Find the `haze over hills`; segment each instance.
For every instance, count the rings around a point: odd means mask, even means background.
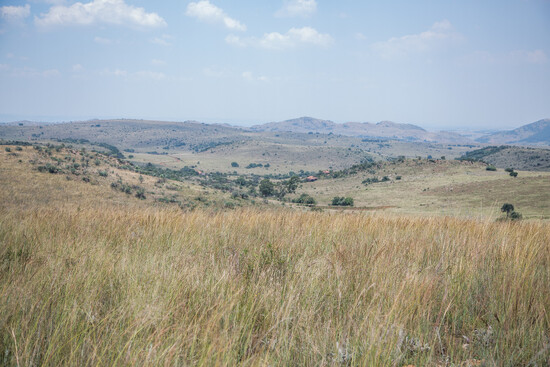
[[[37,138],[71,138],[76,139],[94,136],[95,140],[107,142],[113,144],[119,142],[124,146],[142,147],[156,145],[170,146],[185,143],[200,144],[206,141],[228,142],[250,137],[250,133],[269,133],[306,134],[312,133],[328,135],[336,135],[360,138],[378,139],[447,144],[482,144],[501,145],[501,144],[550,146],[550,119],[543,119],[509,131],[477,132],[439,131],[433,132],[412,124],[383,121],[377,123],[361,122],[336,123],[332,121],[308,117],[301,117],[293,119],[256,125],[247,128],[220,123],[216,124],[209,124],[196,121],[172,122],[164,121],[151,121],[136,119],[93,120],[61,123],[43,123],[32,121],[19,121],[0,124],[1,128],[0,137],[14,139],[30,135]]]
[[[84,139],[96,142],[104,142],[118,147],[122,149],[130,148],[175,147],[185,146],[192,149],[203,144],[208,144],[214,141],[218,143],[226,143],[246,139],[242,134],[242,129],[220,125],[199,123],[195,121],[175,122],[136,120],[120,119],[118,120],[95,120],[54,124],[41,125],[25,122],[15,125],[11,124],[0,126],[0,138],[13,139],[72,139],[77,140]]]
[[[479,143],[498,144],[515,144],[538,145],[550,145],[550,119],[546,118],[520,127],[513,130],[497,132],[481,138],[476,139]]]
[[[457,133],[441,131],[442,132],[430,132],[416,125],[386,121],[376,123],[362,122],[348,122],[341,124],[328,120],[317,119],[310,117],[302,117],[280,122],[273,122],[261,125],[252,126],[249,130],[256,131],[285,132],[306,133],[336,134],[350,136],[390,139],[410,141],[419,141],[445,143],[472,143],[470,139]]]

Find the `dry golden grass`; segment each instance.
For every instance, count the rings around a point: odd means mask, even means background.
[[[174,204],[166,205],[157,200],[164,198],[172,198],[183,204],[190,204],[203,207],[205,203],[220,206],[230,195],[199,186],[196,182],[180,182],[168,180],[160,185],[157,178],[122,169],[116,159],[88,152],[89,167],[79,169],[79,175],[70,174],[65,167],[73,164],[73,161],[65,161],[66,157],[75,159],[74,163],[82,164],[83,155],[79,150],[63,148],[58,152],[54,150],[51,155],[44,154],[44,150],[38,151],[31,146],[20,147],[21,150],[16,150],[17,146],[7,146],[12,152],[5,152],[5,146],[0,146],[0,207],[15,209],[42,207],[100,207],[105,206],[133,208],[137,210],[154,206],[178,206]],[[144,189],[147,199],[141,200],[135,197],[135,190],[129,195],[111,187],[111,183],[118,181],[133,186],[138,186]],[[55,158],[64,161],[57,167],[64,169],[64,173],[53,174],[37,171],[38,166],[48,164],[56,164]],[[99,171],[107,172],[107,177],[100,177]],[[202,197],[202,202],[195,201],[196,197]],[[83,182],[84,177],[88,178],[90,182]],[[93,163],[98,158],[99,165]]]
[[[109,208],[12,210],[0,212],[0,346],[4,365],[300,365],[458,365],[469,360],[484,360],[487,365],[508,366],[549,363],[550,253],[550,226],[542,222],[500,223],[443,218],[393,217],[244,209],[228,212],[195,211],[187,214],[164,209],[115,209]]]
[[[0,365],[90,366],[119,365],[291,366],[295,365],[452,366],[486,365],[493,366],[544,365],[550,363],[550,224],[541,221],[501,222],[443,217],[419,217],[394,214],[327,213],[247,208],[230,211],[199,209],[189,212],[126,195],[110,188],[100,177],[95,184],[32,170],[27,162],[36,158],[33,148],[24,148],[14,156],[0,151]],[[139,179],[136,175],[111,168],[129,183]],[[153,190],[154,180],[146,176],[141,184]]]

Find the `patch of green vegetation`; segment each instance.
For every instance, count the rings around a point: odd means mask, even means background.
[[[293,203],[295,203],[307,205],[315,205],[318,203],[317,202],[313,197],[308,194],[302,193],[299,198],[292,200]]]
[[[467,152],[462,156],[456,159],[458,160],[473,161],[483,161],[488,156],[496,153],[511,147],[503,145],[501,146],[491,146]]]
[[[334,197],[332,200],[331,205],[336,206],[354,206],[354,199],[350,197]]]

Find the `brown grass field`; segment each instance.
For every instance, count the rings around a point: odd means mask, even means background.
[[[517,222],[495,220],[487,217],[434,216],[379,212],[309,212],[285,209],[251,207],[226,210],[199,207],[189,211],[116,192],[98,178],[94,184],[31,170],[26,160],[35,152],[26,147],[15,156],[0,153],[0,365],[33,366],[116,366],[120,365],[207,366],[549,366],[550,362],[550,227],[547,221],[533,219]],[[202,189],[189,186],[189,196]]]

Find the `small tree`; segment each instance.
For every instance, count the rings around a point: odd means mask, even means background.
[[[230,166],[235,168],[239,167],[239,164],[237,162],[233,162],[230,164],[232,165]]]
[[[265,179],[261,181],[259,187],[260,194],[265,197],[272,196],[274,193],[274,185],[269,179]]]
[[[516,177],[518,176],[518,172],[514,171],[509,173],[511,177]]]
[[[284,183],[288,192],[290,193],[294,193],[298,187],[299,183],[300,183],[300,179],[299,177],[295,175],[296,176],[292,176],[289,180]]]
[[[514,213],[514,207],[513,205],[509,203],[505,203],[501,208],[501,212],[506,213],[507,217],[508,219],[513,211]]]

